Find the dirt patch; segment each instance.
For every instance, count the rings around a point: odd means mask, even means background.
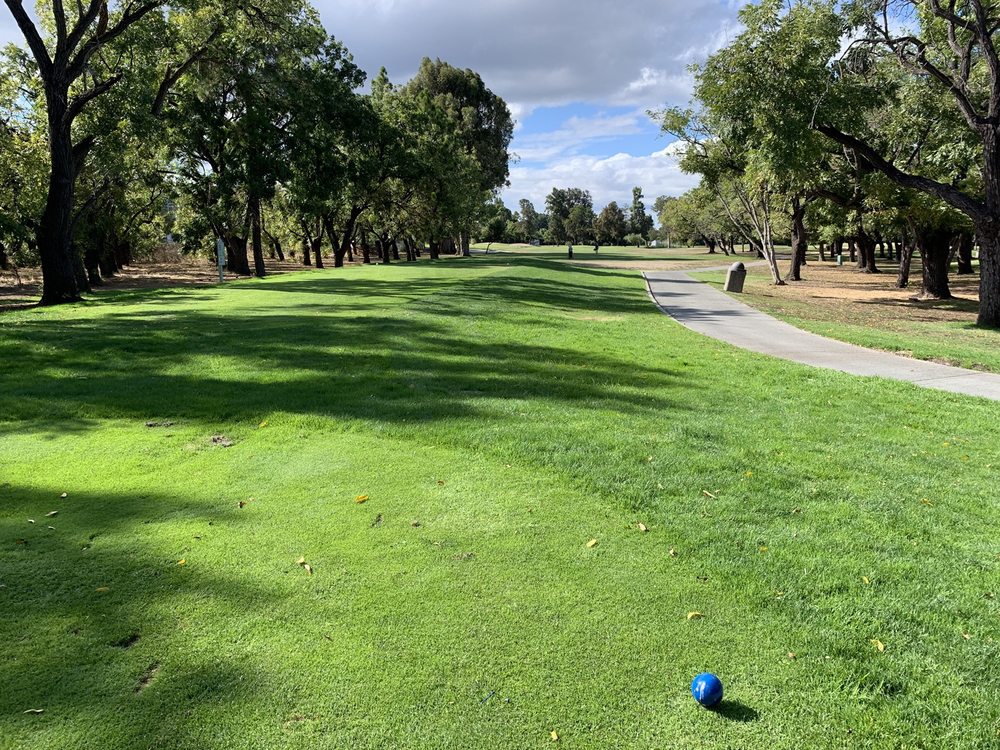
[[[875,274],[860,273],[851,267],[813,261],[802,269],[803,282],[789,282],[784,286],[772,286],[767,268],[753,267],[748,269],[747,301],[760,300],[768,311],[812,320],[862,324],[896,330],[905,322],[974,322],[978,308],[978,276],[952,276],[950,280],[951,291],[955,298],[950,300],[917,300],[920,290],[920,268],[916,262],[912,270],[910,286],[906,289],[895,288],[897,269],[895,264],[883,264],[884,273]]]
[[[215,265],[201,259],[185,258],[177,261],[147,263],[132,266],[122,270],[94,290],[98,292],[105,290],[122,291],[152,289],[181,286],[208,286],[218,283],[218,271]],[[12,272],[0,272],[0,310],[21,308],[33,306],[41,293],[41,270],[33,269],[19,269],[17,277]],[[278,274],[315,269],[294,261],[280,261],[266,260],[267,274]],[[244,278],[227,272],[223,275],[226,282]]]
[[[158,662],[155,662],[149,666],[140,678],[135,687],[134,692],[139,693],[146,689],[153,681],[156,677],[161,667]]]

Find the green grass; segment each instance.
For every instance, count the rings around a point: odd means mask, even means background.
[[[1000,372],[1000,329],[981,328],[975,324],[978,307],[976,300],[958,299],[944,301],[910,302],[904,305],[893,299],[867,305],[868,310],[859,313],[857,305],[839,306],[827,299],[819,304],[813,299],[795,299],[773,296],[766,270],[754,268],[748,276],[747,287],[739,299],[794,326],[828,337],[870,348],[905,354],[917,359],[930,360],[983,371]],[[692,276],[722,290],[725,273],[699,271]],[[911,275],[915,280],[914,296],[920,291],[920,262],[915,260]],[[961,314],[964,320],[942,320],[934,311],[947,311]],[[884,275],[885,284],[892,284],[894,271]],[[831,293],[828,289],[824,294],[828,299]]]
[[[786,364],[699,337],[655,311],[637,274],[478,256],[467,260],[304,273],[210,288],[106,294],[83,306],[14,312],[0,318],[0,747],[7,748],[491,748],[552,748],[551,731],[569,748],[981,748],[996,745],[1000,728],[996,467],[1000,404]],[[717,714],[698,708],[687,692],[691,677],[704,669],[718,672],[727,686],[727,702]],[[213,434],[235,441],[229,449],[211,444]]]

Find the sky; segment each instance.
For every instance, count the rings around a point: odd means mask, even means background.
[[[477,70],[489,88],[506,100],[516,121],[509,188],[502,195],[513,210],[521,198],[529,198],[540,211],[552,187],[581,187],[591,191],[597,211],[611,200],[629,206],[632,186],[642,186],[649,207],[658,195],[677,195],[696,184],[697,178],[681,173],[670,154],[669,142],[646,114],[647,110],[688,103],[692,82],[687,67],[724,45],[738,30],[736,15],[742,0],[619,0],[611,2],[584,2],[570,0],[313,0],[328,31],[347,45],[358,64],[372,76],[384,65],[394,82],[405,82],[415,73],[423,57],[439,58],[455,66]],[[22,40],[6,6],[0,10],[0,43]]]

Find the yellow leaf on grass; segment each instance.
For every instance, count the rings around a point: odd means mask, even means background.
[[[644,533],[646,533],[649,531],[648,527],[644,524],[640,522],[637,526],[640,531]]]
[[[881,653],[885,653],[886,647],[884,643],[877,639],[871,639],[870,641],[875,648]]]
[[[554,730],[550,731],[550,736],[553,742],[555,742],[559,741],[559,737],[558,733]]]
[[[597,539],[591,539],[586,545],[587,548],[592,548],[596,547],[599,543]]]
[[[695,620],[700,619],[704,617],[703,613],[696,611],[692,611],[687,614],[687,620]]]
[[[313,570],[310,565],[306,563],[302,566],[305,571],[311,576],[313,575]]]
[[[764,553],[768,552],[768,547],[763,545],[759,547],[759,551],[760,553]]]
[[[369,500],[369,496],[367,495],[358,495],[356,498],[355,502],[359,504],[363,504]]]
[[[869,585],[872,583],[871,582],[870,578],[866,576],[862,576],[861,579],[864,585]]]
[[[178,567],[179,566],[183,566],[186,565],[186,559],[182,559],[177,562]]]
[[[265,419],[259,424],[258,429],[262,429],[268,425],[268,420]]]
[[[304,556],[299,558],[296,562],[296,564],[301,565],[299,566],[304,565],[306,564],[306,560]]]
[[[59,496],[64,499],[68,497],[68,493],[64,492]]]
[[[753,471],[747,471],[746,473],[745,471],[745,476],[748,478],[753,476],[754,475]]]
[[[925,498],[920,501],[924,505],[928,506],[932,506],[933,504],[929,499]]]
[[[53,510],[46,514],[46,517],[53,517],[57,515],[58,515],[59,510]]]
[[[668,554],[670,557],[675,558],[677,555],[675,548],[670,548]]]
[[[98,593],[106,593],[110,591],[109,587],[99,587],[94,590]]]
[[[710,498],[713,499],[717,499],[716,495],[706,490],[701,491],[705,496]]]

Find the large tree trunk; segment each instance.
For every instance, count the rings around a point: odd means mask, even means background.
[[[250,276],[251,274],[247,253],[247,238],[230,235],[224,242],[227,252],[227,263],[230,271],[240,276]]]
[[[919,299],[952,299],[948,281],[950,243],[951,235],[947,230],[939,229],[914,228],[915,241],[916,249],[920,252],[923,270],[922,277],[922,287]]]
[[[901,242],[899,249],[899,275],[896,279],[896,287],[900,289],[906,289],[910,284],[910,264],[913,260],[913,243],[909,242]]]
[[[714,239],[703,236],[703,239],[708,250],[708,254],[716,254],[716,242]]]
[[[41,261],[43,280],[41,305],[51,305],[79,301],[80,295],[71,249],[71,213],[73,208],[76,170],[70,127],[64,123],[68,93],[68,86],[58,92],[47,86],[46,93],[49,126],[50,168],[48,191],[44,210],[36,234],[37,246]]]
[[[304,235],[301,242],[302,260],[304,266],[312,266],[310,243],[309,235]]]
[[[876,263],[876,249],[875,242],[863,227],[859,227],[857,245],[859,253],[858,270],[867,273],[880,273]]]
[[[976,239],[979,245],[980,299],[979,313],[977,323],[982,326],[1000,327],[1000,224],[991,223],[977,228]]]
[[[343,267],[345,256],[350,255],[353,262],[353,254],[351,250],[351,244],[354,238],[356,224],[358,216],[361,214],[361,209],[353,206],[344,229],[339,247],[335,253],[335,268]]]
[[[958,275],[968,275],[974,273],[972,258],[974,243],[974,239],[972,233],[968,232],[961,232],[958,238],[958,251],[957,255],[958,263],[958,267],[957,271]]]
[[[801,281],[801,267],[805,262],[808,245],[808,241],[804,223],[805,207],[797,196],[792,199],[792,258],[789,279],[793,281]]]
[[[459,240],[460,242],[462,256],[467,257],[471,257],[471,236],[469,231],[466,230],[461,232]]]
[[[261,205],[260,198],[256,196],[251,196],[249,200],[249,210],[251,226],[251,231],[252,251],[254,262],[254,275],[262,279],[266,274],[265,261],[263,251],[261,224]]]
[[[440,244],[438,240],[431,240],[429,244],[429,255],[431,260],[435,260],[439,259],[440,251]]]

